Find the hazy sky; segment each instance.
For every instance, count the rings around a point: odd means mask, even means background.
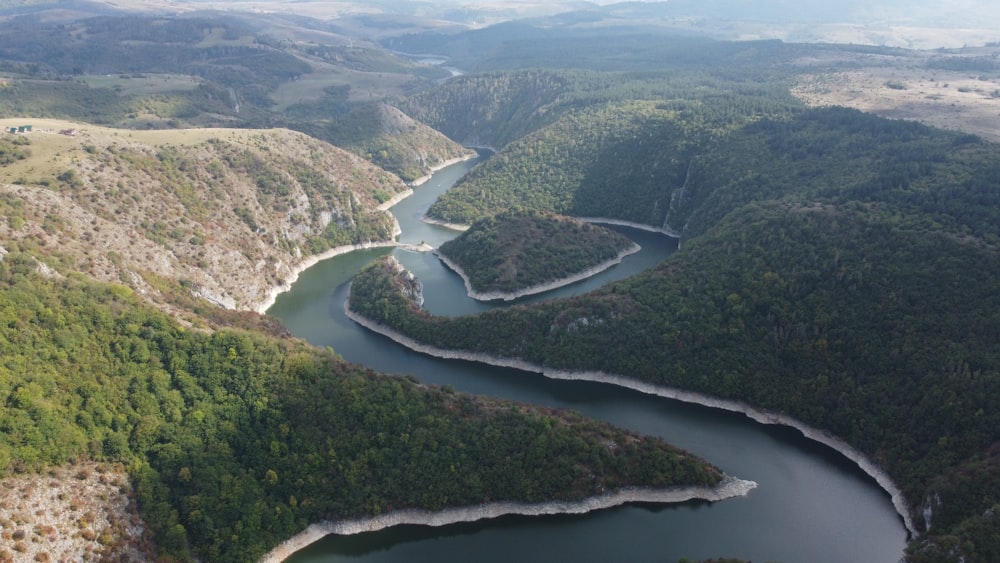
[[[665,18],[678,21],[698,21],[698,31],[723,39],[779,39],[791,41],[869,44],[924,49],[981,45],[1000,41],[1000,0],[668,0],[663,3]],[[451,21],[463,25],[480,27],[518,18],[546,15],[593,6],[620,3],[609,0],[402,0],[113,0],[117,6],[145,5],[162,9],[167,6],[181,11],[210,7],[239,10],[288,12],[323,19],[368,13],[390,13]],[[633,0],[646,3],[651,0]]]

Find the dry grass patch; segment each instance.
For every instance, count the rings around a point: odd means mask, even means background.
[[[889,118],[913,120],[935,127],[974,134],[989,140],[1000,142],[1000,79],[976,76],[965,73],[904,65],[898,66],[875,66],[837,73],[805,76],[792,93],[808,104],[815,106],[836,105],[850,107]]]
[[[123,74],[115,74],[113,75],[87,75],[80,78],[92,88],[101,88],[114,89],[122,96],[146,96],[176,92],[190,91],[196,89],[202,81],[194,76],[171,74],[141,74],[137,75]]]
[[[83,463],[49,469],[45,474],[24,474],[5,478],[0,488],[0,544],[5,548],[0,554],[0,561],[92,561],[101,560],[146,561],[151,559],[143,538],[144,526],[138,516],[130,487],[111,483],[127,483],[128,479],[123,467],[111,467],[94,463]],[[111,474],[112,480],[101,478]]]
[[[275,109],[282,112],[294,103],[320,100],[324,95],[324,89],[331,86],[350,86],[349,100],[353,102],[371,102],[405,95],[415,79],[412,75],[383,72],[363,72],[327,65],[317,64],[315,71],[296,80],[283,83],[270,95],[276,104]]]

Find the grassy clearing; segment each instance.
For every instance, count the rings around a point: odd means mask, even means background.
[[[73,162],[78,158],[82,150],[79,138],[59,134],[59,130],[75,128],[79,125],[59,120],[20,118],[18,119],[0,119],[0,129],[6,132],[10,126],[32,125],[34,131],[17,135],[23,135],[30,139],[30,156],[23,160],[16,161],[0,169],[0,183],[36,183],[42,180],[51,180],[73,166]],[[2,135],[11,135],[9,132]]]
[[[341,69],[322,69],[304,76],[299,79],[283,83],[270,97],[276,102],[275,110],[282,111],[296,103],[320,100],[324,94],[323,89],[330,86],[350,86],[349,101],[360,102],[373,101],[405,95],[414,76],[381,72],[363,72]]]
[[[901,65],[894,67],[865,66],[857,69],[819,77],[806,76],[792,92],[806,103],[814,106],[841,105],[891,118],[914,120],[931,126],[975,134],[995,142],[1000,142],[1000,97],[994,93],[1000,91],[1000,78],[982,78],[963,72]],[[887,86],[888,83],[906,84],[906,88],[900,89]]]
[[[0,131],[6,131],[10,126],[32,125],[32,132],[21,134],[30,138],[30,157],[0,168],[0,184],[21,183],[28,184],[51,180],[69,169],[75,168],[77,163],[86,158],[85,151],[99,149],[115,144],[127,145],[132,143],[155,147],[167,145],[183,146],[200,144],[213,138],[252,146],[262,132],[255,130],[217,128],[141,131],[110,128],[55,119],[7,118],[0,120]],[[63,135],[60,131],[74,129],[77,133],[73,136]]]
[[[191,91],[197,88],[201,82],[198,78],[186,75],[166,74],[117,75],[87,75],[80,78],[91,88],[105,88],[115,90],[120,96],[143,96],[177,92]]]

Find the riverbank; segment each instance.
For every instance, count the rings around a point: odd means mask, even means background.
[[[423,184],[430,180],[435,172],[454,164],[455,164],[476,158],[478,155],[476,152],[453,158],[442,162],[429,168],[429,173],[417,179],[407,183],[410,187],[415,187]]]
[[[309,256],[294,266],[290,267],[290,271],[283,284],[272,287],[268,292],[266,297],[250,309],[260,314],[264,314],[274,303],[278,295],[290,289],[298,279],[301,273],[321,261],[357,250],[384,247],[399,246],[396,241],[384,241],[382,242],[373,242],[351,245],[338,246],[318,254]]]
[[[408,188],[407,189],[394,195],[394,196],[385,202],[381,203],[376,209],[380,211],[388,211],[392,207],[398,203],[409,197],[414,193],[412,189]]]
[[[425,215],[420,219],[426,223],[441,226],[448,229],[460,232],[464,232],[470,228],[469,225],[450,223],[445,221],[432,218]]]
[[[741,401],[723,399],[699,393],[644,382],[623,376],[601,372],[577,372],[551,369],[514,358],[495,357],[484,354],[463,351],[442,349],[422,344],[395,330],[354,313],[345,301],[345,315],[363,327],[380,334],[414,351],[444,359],[458,359],[542,374],[553,379],[589,381],[612,384],[648,394],[743,414],[758,423],[788,426],[797,430],[806,437],[827,446],[843,455],[876,481],[878,485],[890,495],[894,508],[902,519],[905,527],[912,536],[919,535],[910,515],[909,506],[902,492],[887,473],[860,451],[837,437],[808,425],[789,416],[763,411]]]
[[[672,238],[681,239],[681,234],[673,229],[660,228],[645,224],[630,221],[601,217],[573,217],[578,220],[589,223],[623,226],[645,231],[662,234]],[[453,230],[462,232],[469,229],[471,225],[453,223],[429,217],[425,215],[422,219],[423,222],[440,226]]]
[[[575,274],[546,283],[528,287],[514,292],[478,292],[472,288],[469,278],[462,268],[437,250],[432,251],[449,269],[454,271],[462,278],[469,297],[481,301],[488,301],[497,300],[510,301],[522,297],[541,293],[569,285],[587,279],[621,263],[625,257],[640,251],[641,247],[634,243],[630,247],[620,251],[616,257]]]
[[[662,234],[673,238],[680,239],[682,234],[672,229],[660,228],[645,224],[616,219],[600,217],[576,217],[578,220],[591,223],[614,225],[624,226],[640,230]]]
[[[401,246],[399,242],[393,241],[380,241],[334,247],[319,254],[308,256],[296,265],[290,267],[289,273],[282,284],[272,287],[263,299],[250,309],[260,314],[264,314],[274,303],[278,295],[289,290],[301,274],[306,270],[321,261],[354,251],[380,247],[390,247]],[[448,160],[431,167],[431,174],[408,184],[412,186],[417,186],[427,181],[433,173],[451,165],[476,158],[477,153],[471,153]],[[389,212],[390,208],[415,193],[411,188],[398,193],[388,200],[377,207],[378,211]],[[402,231],[396,221],[393,237],[398,237]],[[430,247],[412,247],[418,251],[430,251]]]
[[[536,516],[560,514],[580,514],[614,507],[629,503],[680,503],[696,500],[715,502],[739,496],[744,496],[757,487],[757,483],[732,477],[727,475],[716,487],[688,487],[665,489],[637,488],[625,488],[614,493],[586,498],[579,501],[558,501],[538,503],[499,502],[467,507],[452,508],[434,512],[423,510],[400,510],[372,517],[353,520],[323,522],[311,525],[302,532],[279,545],[261,559],[259,563],[278,563],[298,551],[330,534],[349,535],[377,531],[393,526],[415,524],[435,527],[512,515]]]

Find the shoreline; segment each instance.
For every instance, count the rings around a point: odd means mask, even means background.
[[[282,284],[271,287],[264,298],[248,309],[262,315],[273,305],[280,294],[288,291],[304,271],[321,261],[357,250],[385,247],[406,246],[394,240],[389,241],[379,241],[334,247],[318,254],[308,256],[290,268],[289,274]],[[470,153],[465,155],[444,161],[430,168],[431,174],[408,184],[408,189],[398,193],[388,200],[377,207],[377,211],[388,212],[390,208],[413,194],[412,187],[420,185],[430,179],[435,172],[454,164],[478,157],[476,153]],[[397,221],[394,237],[399,237],[400,231]],[[421,251],[427,251],[430,249],[417,249]]]
[[[394,195],[393,197],[377,206],[376,210],[385,212],[398,203],[414,194],[412,189],[408,187],[407,189]]]
[[[664,228],[660,228],[645,224],[630,221],[601,217],[572,217],[575,219],[583,222],[601,224],[624,226],[644,231],[658,233],[678,240],[682,238],[681,234],[675,230]],[[453,223],[429,217],[425,215],[421,220],[426,223],[442,226],[453,230],[462,232],[469,229],[471,225]]]
[[[328,521],[312,524],[298,534],[281,543],[260,559],[258,563],[277,563],[283,561],[296,552],[328,535],[350,535],[377,531],[394,526],[412,524],[436,527],[512,515],[533,516],[564,514],[582,514],[632,503],[674,504],[698,500],[714,502],[740,496],[745,496],[758,486],[756,482],[739,479],[725,474],[722,480],[715,487],[698,486],[663,489],[645,488],[623,488],[613,493],[589,497],[576,501],[555,501],[539,503],[501,502],[431,511],[416,509],[404,509],[368,518],[350,520]]]
[[[454,231],[463,232],[469,229],[471,225],[458,224],[432,218],[426,215],[421,217],[421,221],[428,224],[437,225]]]
[[[700,393],[649,383],[619,375],[595,371],[574,371],[551,369],[518,359],[490,356],[486,354],[464,351],[442,349],[423,344],[391,328],[361,316],[349,309],[349,303],[345,301],[344,308],[346,316],[360,325],[414,351],[441,358],[464,360],[502,367],[508,367],[539,374],[552,379],[573,380],[606,383],[661,397],[742,414],[761,424],[786,426],[798,430],[803,436],[833,449],[854,463],[877,483],[891,498],[893,506],[901,518],[908,533],[914,538],[920,535],[914,525],[903,493],[887,473],[860,451],[841,439],[827,432],[810,426],[790,416],[768,412],[754,407],[742,401],[723,399]]]
[[[472,153],[467,153],[466,155],[453,158],[442,162],[429,168],[429,172],[423,176],[405,184],[411,187],[416,187],[425,183],[431,179],[434,173],[448,166],[476,158],[479,154],[474,152]]]
[[[587,279],[621,263],[624,258],[641,250],[640,246],[633,242],[631,246],[619,252],[616,257],[569,276],[541,284],[532,286],[513,292],[502,292],[498,291],[486,292],[479,292],[473,289],[469,279],[463,269],[436,249],[432,251],[447,267],[457,273],[463,280],[467,294],[470,298],[480,301],[489,301],[496,300],[511,301],[526,296],[533,295],[559,288]]]
[[[288,291],[298,279],[301,273],[323,260],[358,250],[383,247],[399,246],[399,242],[391,241],[383,241],[381,242],[371,242],[333,247],[321,253],[309,256],[290,268],[290,273],[282,284],[274,286],[268,290],[266,297],[249,309],[263,315],[273,305],[280,294]]]
[[[662,234],[672,238],[681,239],[681,233],[671,229],[654,227],[650,225],[629,221],[610,218],[598,217],[577,217],[578,220],[590,223],[594,223],[624,226],[640,230]]]

